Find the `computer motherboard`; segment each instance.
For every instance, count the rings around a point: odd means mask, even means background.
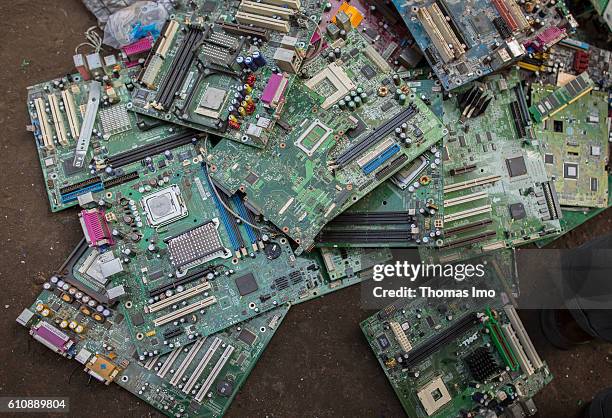
[[[222,417],[292,306],[356,284],[362,285],[362,297],[380,273],[406,256],[441,268],[483,260],[487,278],[453,282],[457,296],[401,298],[361,323],[361,330],[409,417],[527,417],[536,413],[534,398],[554,378],[547,364],[540,358],[515,309],[522,293],[515,248],[528,244],[544,247],[610,207],[611,81],[609,52],[604,45],[589,44],[564,0],[352,0],[175,0],[163,3],[169,12],[130,43],[110,52],[92,27],[73,55],[76,72],[27,88],[27,108],[50,211],[72,210],[84,236],[57,271],[45,274],[40,295],[16,320],[37,341],[67,359],[76,360],[91,377],[107,385],[115,383],[165,415],[175,417]],[[494,288],[502,298],[468,297],[480,287]]]

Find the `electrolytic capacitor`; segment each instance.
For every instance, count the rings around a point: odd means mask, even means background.
[[[259,51],[255,51],[252,56],[254,62],[258,67],[262,67],[266,65],[267,63],[265,58]]]

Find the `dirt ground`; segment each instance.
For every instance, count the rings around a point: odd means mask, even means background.
[[[23,308],[30,305],[40,290],[41,278],[49,275],[58,266],[80,239],[81,232],[74,209],[51,215],[44,190],[33,138],[24,128],[28,123],[25,100],[27,86],[72,72],[72,49],[83,40],[83,32],[95,22],[78,0],[2,0],[0,4],[0,77],[3,93],[0,98],[1,156],[0,223],[1,255],[0,279],[1,347],[0,396],[69,396],[72,416],[160,416],[156,411],[114,385],[108,387],[89,381],[77,364],[59,357],[32,339],[14,320]],[[336,417],[343,416],[394,417],[404,415],[401,406],[361,334],[358,323],[372,313],[360,310],[360,290],[357,286],[293,308],[232,405],[228,417],[294,417],[301,416]],[[522,312],[526,324],[542,357],[547,361],[556,377],[552,384],[535,398],[540,417],[552,418],[575,417],[600,387],[612,385],[612,344],[596,343],[566,352],[557,351],[544,341],[534,312]],[[612,218],[609,210],[564,238],[560,247],[571,247],[612,229]]]

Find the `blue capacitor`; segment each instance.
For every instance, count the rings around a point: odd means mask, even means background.
[[[246,67],[245,62],[245,58],[242,56],[238,56],[236,59],[236,63],[242,68],[244,68]]]
[[[255,71],[257,70],[257,66],[254,62],[252,57],[246,57],[244,60],[245,65],[250,69],[250,70]]]
[[[262,54],[258,51],[255,51],[252,56],[254,62],[258,67],[262,67],[266,65],[267,64],[266,60]]]

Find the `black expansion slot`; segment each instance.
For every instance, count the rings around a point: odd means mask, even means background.
[[[476,313],[470,313],[459,320],[442,332],[436,335],[424,343],[409,352],[404,367],[411,367],[415,366],[438,350],[446,345],[479,322],[478,317]]]
[[[139,175],[137,171],[134,171],[129,173],[107,180],[103,183],[105,189],[108,189],[125,183],[139,178]]]
[[[461,246],[473,244],[487,239],[498,234],[494,231],[489,231],[484,233],[474,236],[459,240],[448,243],[439,248],[449,249],[454,248]]]
[[[350,163],[361,155],[369,148],[393,132],[404,123],[406,122],[416,115],[419,111],[417,107],[411,104],[408,107],[386,123],[377,128],[370,134],[359,142],[342,153],[335,161],[338,166],[343,167]]]
[[[264,29],[242,24],[226,22],[222,21],[218,21],[216,25],[219,25],[223,31],[230,33],[235,34],[242,36],[254,36],[262,39],[267,41],[269,37],[268,31]]]
[[[513,120],[515,127],[520,138],[524,138],[526,136],[526,132],[521,116],[518,101],[514,101],[510,103],[510,107]]]
[[[445,235],[453,234],[470,231],[475,229],[479,229],[487,226],[494,222],[490,219],[486,219],[484,220],[475,222],[465,225],[457,227],[451,228],[445,230]]]
[[[344,213],[333,219],[327,226],[329,227],[338,225],[351,224],[349,225],[362,224],[371,225],[375,224],[380,225],[411,225],[415,219],[408,212],[404,211],[395,211],[393,212],[382,212],[374,213],[376,212],[368,213],[364,212]]]
[[[401,167],[407,163],[408,157],[404,153],[389,164],[380,170],[374,175],[377,180],[383,180],[387,177],[391,175],[396,171],[400,169]]]
[[[163,333],[164,339],[167,340],[175,337],[183,333],[184,332],[184,328],[178,327],[164,331]]]
[[[363,229],[357,230],[353,229],[351,230],[322,231],[317,238],[317,241],[321,243],[359,243],[368,244],[399,243],[404,243],[411,240],[411,231],[407,230],[383,230]]]
[[[518,101],[521,118],[524,126],[530,125],[530,119],[529,115],[528,108],[524,92],[522,86],[519,84],[513,88]]]
[[[553,184],[549,181],[545,181],[547,182],[542,183],[542,187],[551,219],[560,219],[562,216],[561,208],[558,199],[556,191]]]
[[[467,42],[454,16],[450,11],[447,4],[445,0],[436,0],[436,3],[443,13],[448,19],[447,21],[449,25],[461,43],[465,45],[469,49],[471,44]]]
[[[60,194],[63,195],[74,192],[86,187],[92,186],[101,182],[101,178],[96,176],[80,182],[70,185],[64,187],[60,189]]]
[[[168,290],[172,290],[179,286],[183,286],[187,284],[197,280],[206,277],[210,273],[214,273],[215,267],[210,265],[208,268],[202,271],[192,273],[165,285],[163,285],[149,291],[149,296],[152,297],[158,296],[164,293]]]
[[[129,151],[124,152],[108,158],[107,164],[115,169],[135,162],[143,160],[147,157],[163,153],[167,150],[171,150],[190,143],[200,135],[198,132],[190,130],[190,131],[182,133],[156,143],[145,145]]]

